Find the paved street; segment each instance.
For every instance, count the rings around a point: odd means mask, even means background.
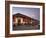
[[[35,30],[40,29],[40,26],[36,25],[35,26],[29,25],[16,25],[18,26],[14,26],[13,29],[14,30]]]

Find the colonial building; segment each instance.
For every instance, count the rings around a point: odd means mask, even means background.
[[[38,25],[39,23],[39,21],[37,20],[27,16],[19,13],[15,14],[13,16],[13,24],[15,25],[19,24],[18,25],[20,24],[25,25],[23,24],[29,25],[27,24],[34,25]]]

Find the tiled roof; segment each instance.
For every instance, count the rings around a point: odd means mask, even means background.
[[[15,14],[12,16],[20,17],[24,17],[34,20],[39,21],[28,16],[18,13]]]

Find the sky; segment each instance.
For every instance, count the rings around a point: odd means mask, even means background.
[[[34,19],[40,20],[40,8],[31,8],[19,7],[13,7],[12,9],[12,13],[13,15],[17,13],[21,13],[22,14],[30,17]]]

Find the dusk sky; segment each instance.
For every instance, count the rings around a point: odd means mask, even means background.
[[[31,8],[19,7],[13,7],[12,10],[13,13],[12,14],[20,13],[30,17],[35,19],[40,20],[40,8]]]

